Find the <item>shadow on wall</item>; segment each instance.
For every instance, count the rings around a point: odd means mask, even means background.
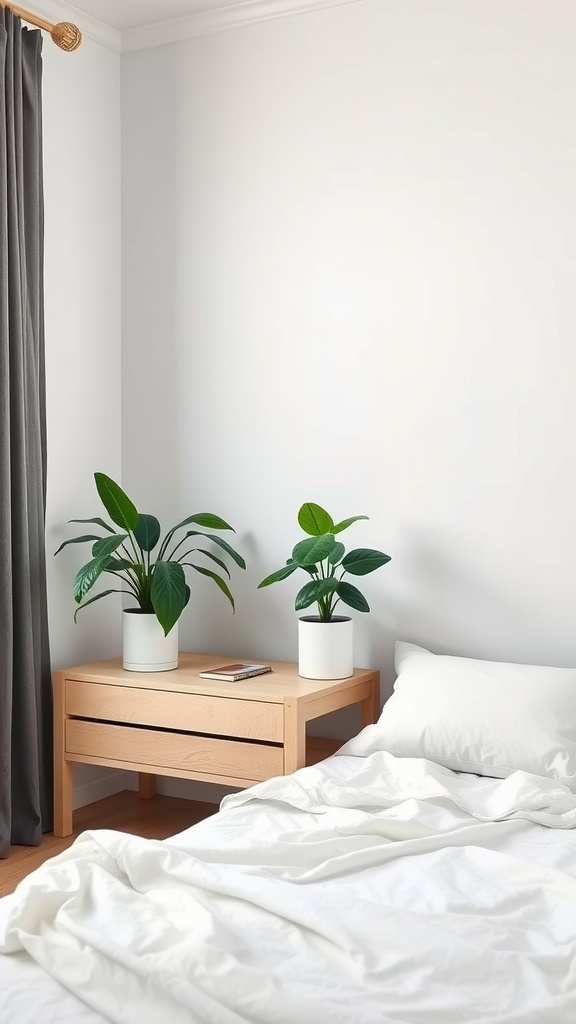
[[[454,558],[449,552],[454,546],[450,536],[437,534],[435,538],[419,535],[404,538],[403,546],[406,552],[395,592],[396,638],[422,645],[433,652],[481,659],[570,666],[574,660],[562,632],[562,624],[553,618],[542,589],[525,592],[525,600],[518,600],[520,591],[511,564],[509,574],[510,585],[506,587],[505,567],[499,566],[500,585],[495,586],[488,567],[482,574],[481,563],[473,565]]]

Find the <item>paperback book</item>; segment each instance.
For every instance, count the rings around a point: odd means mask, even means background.
[[[263,664],[234,663],[207,670],[199,673],[200,678],[221,680],[228,681],[236,681],[267,673],[271,671],[271,666]]]

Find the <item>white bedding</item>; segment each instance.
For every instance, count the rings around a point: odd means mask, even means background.
[[[459,774],[422,759],[396,758],[378,749],[373,727],[368,727],[338,755],[286,778],[275,779],[225,799],[221,812],[166,842],[147,841],[109,830],[83,834],[68,851],[46,863],[0,903],[0,949],[10,955],[0,956],[0,1024],[103,1024],[356,1024],[574,1024],[576,1020],[576,796],[558,782],[517,772],[504,781]]]

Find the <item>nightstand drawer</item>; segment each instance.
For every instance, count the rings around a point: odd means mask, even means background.
[[[68,716],[157,727],[279,743],[283,742],[283,706],[278,704],[191,693],[181,693],[132,687],[128,688],[71,679],[66,679],[65,712]]]
[[[100,763],[113,761],[126,767],[153,772],[155,767],[160,767],[204,775],[209,774],[258,781],[283,773],[283,749],[262,744],[229,740],[150,729],[76,720],[66,722],[66,754],[97,759]]]

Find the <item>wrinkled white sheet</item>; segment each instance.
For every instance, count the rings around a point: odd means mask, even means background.
[[[109,831],[84,833],[69,850],[45,864],[0,903],[0,950],[13,956],[0,957],[0,1024],[27,1024],[26,1017],[12,1016],[3,993],[10,992],[10,962],[21,966],[22,949],[49,973],[48,991],[56,979],[93,1009],[73,1017],[75,1000],[66,992],[57,1017],[42,1015],[43,1021],[131,1024],[435,1024],[575,1024],[576,1015],[576,796],[556,782],[520,773],[500,781],[459,774],[420,759],[397,759],[379,749],[370,726],[336,756],[287,778],[275,779],[225,799],[220,813],[162,844]]]

